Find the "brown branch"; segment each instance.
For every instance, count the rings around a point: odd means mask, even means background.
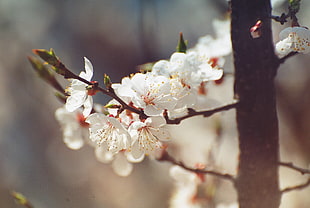
[[[287,18],[290,17],[290,14],[288,14],[282,13],[281,16],[279,16],[271,15],[271,19],[272,19],[277,22],[279,22],[282,26],[286,21],[287,23]]]
[[[110,96],[116,100],[122,105],[124,109],[127,109],[133,112],[138,114],[142,118],[146,119],[148,116],[142,110],[131,106],[126,103],[120,98],[116,95],[114,90],[113,88],[105,89],[101,88],[97,82],[94,83],[86,80],[83,78],[73,73],[63,65],[62,64],[64,70],[70,72],[70,76],[72,79],[76,79],[89,85],[93,87],[94,89],[99,91],[106,95]],[[229,110],[236,107],[238,103],[237,101],[233,102],[233,103],[219,107],[204,111],[196,111],[193,109],[189,108],[188,111],[188,115],[179,118],[173,119],[169,119],[167,115],[165,113],[165,117],[167,124],[180,124],[181,121],[191,117],[199,115],[203,115],[204,117],[208,117],[214,114],[215,113],[227,110]]]
[[[215,113],[227,110],[229,110],[236,107],[238,104],[238,102],[236,100],[235,102],[219,107],[214,108],[204,111],[195,111],[194,109],[190,108],[188,108],[188,115],[174,119],[169,119],[168,115],[166,114],[165,113],[165,117],[167,124],[180,124],[181,121],[194,116],[203,115],[204,117],[208,117],[214,114]]]
[[[294,165],[293,163],[289,162],[279,162],[279,165],[282,166],[292,169],[299,172],[303,175],[306,174],[310,174],[310,170],[308,169],[301,168]]]
[[[73,73],[63,65],[61,66],[63,66],[65,70],[70,72],[70,79],[76,79],[82,82],[91,86],[92,86],[95,91],[97,90],[101,92],[106,95],[107,95],[116,100],[121,104],[124,109],[127,109],[137,114],[142,118],[146,119],[148,116],[141,110],[137,108],[133,107],[129,105],[116,95],[114,89],[110,87],[109,89],[105,89],[101,87],[100,87],[98,82],[94,82],[94,83],[87,80]]]
[[[281,191],[282,194],[285,193],[296,190],[300,190],[305,188],[309,186],[310,184],[310,177],[305,183],[298,185],[286,188],[282,190]]]
[[[201,174],[206,174],[218,177],[222,179],[225,179],[234,182],[235,180],[234,176],[233,176],[229,174],[225,174],[210,170],[200,169],[196,169],[188,167],[181,162],[177,161],[176,159],[171,156],[165,151],[161,157],[162,158],[157,158],[158,161],[166,161],[171,163],[175,165],[177,165],[185,169],[186,170],[196,173]]]

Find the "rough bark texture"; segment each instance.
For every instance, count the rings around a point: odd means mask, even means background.
[[[278,178],[279,144],[275,94],[274,78],[278,67],[278,58],[275,56],[272,39],[271,22],[270,16],[271,12],[271,8],[269,0],[232,0],[231,4],[232,8],[232,40],[234,55],[234,60],[236,77],[235,82],[235,95],[241,101],[237,108],[237,121],[239,136],[240,159],[238,176],[235,184],[237,189],[240,208],[279,208],[281,196],[279,189]],[[261,37],[255,39],[251,37],[250,28],[256,24],[257,20],[262,20],[261,33]]]

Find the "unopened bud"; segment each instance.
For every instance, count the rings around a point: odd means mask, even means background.
[[[262,21],[260,20],[259,19],[253,27],[251,27],[250,31],[252,38],[257,38],[261,37],[261,31]]]
[[[105,108],[121,108],[121,105],[117,104],[108,104],[103,107]]]
[[[54,76],[54,74],[48,69],[47,65],[43,63],[38,59],[34,57],[29,56],[28,59],[31,64],[33,68],[39,76],[41,78],[52,86],[57,90],[60,92],[64,93],[64,90],[58,82]]]
[[[106,74],[104,74],[104,83],[107,89],[111,88],[112,83],[110,77]]]
[[[176,52],[185,53],[186,53],[187,47],[187,41],[184,41],[183,36],[183,35],[184,34],[180,33],[178,44],[176,48]]]

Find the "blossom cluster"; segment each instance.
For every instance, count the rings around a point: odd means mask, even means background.
[[[166,142],[170,140],[170,135],[166,127],[168,119],[175,119],[188,114],[188,110],[203,111],[208,107],[207,88],[206,82],[220,80],[223,76],[222,67],[224,63],[223,57],[231,53],[230,37],[222,30],[229,31],[228,21],[216,21],[215,26],[220,29],[216,32],[217,37],[206,36],[200,39],[197,45],[186,52],[176,52],[172,54],[169,60],[161,60],[153,64],[151,71],[145,73],[139,72],[123,78],[120,83],[111,83],[107,88],[115,95],[111,101],[103,107],[98,104],[94,105],[92,96],[99,92],[91,85],[98,82],[91,81],[93,74],[93,67],[90,61],[85,57],[85,70],[79,74],[80,79],[70,79],[71,83],[66,91],[68,95],[65,106],[56,111],[56,118],[62,125],[65,144],[72,149],[79,149],[86,143],[94,147],[96,156],[100,162],[111,163],[114,171],[123,177],[131,173],[133,163],[142,161],[145,156],[157,157],[167,147]]]

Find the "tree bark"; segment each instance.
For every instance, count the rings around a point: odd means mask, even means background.
[[[238,174],[235,185],[238,195],[238,199],[240,208],[277,208],[280,206],[281,194],[279,190],[278,173],[279,149],[278,122],[276,108],[275,90],[274,81],[279,62],[274,52],[271,27],[271,8],[269,0],[232,0],[231,3],[232,10],[231,35],[232,40],[235,70],[235,84],[234,88],[236,97],[240,102],[236,109],[239,138],[240,157]],[[250,29],[258,20],[262,20],[261,35],[258,39],[251,36]]]

